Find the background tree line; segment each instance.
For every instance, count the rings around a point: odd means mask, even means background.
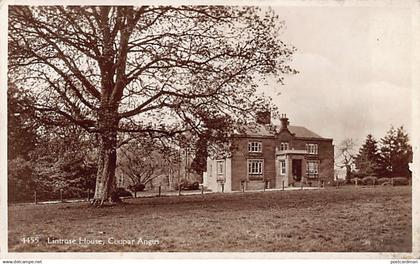
[[[364,142],[357,152],[355,150],[356,143],[351,139],[344,140],[338,147],[338,154],[337,158],[341,159],[340,167],[346,169],[346,181],[349,183],[352,178],[377,177],[382,177],[391,178],[400,177],[411,178],[411,172],[408,164],[412,162],[413,154],[408,135],[402,126],[398,128],[391,127],[383,138],[376,140],[370,133],[366,138]]]
[[[58,199],[61,188],[67,197],[85,197],[88,189],[94,189],[97,168],[96,163],[94,141],[91,136],[77,126],[65,122],[60,126],[50,125],[44,120],[39,120],[35,112],[30,106],[34,99],[32,95],[21,90],[9,83],[8,94],[8,196],[9,202],[24,201],[33,201],[34,192],[37,191],[37,198],[41,200],[52,199]]]

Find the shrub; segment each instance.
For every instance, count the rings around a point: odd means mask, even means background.
[[[189,186],[190,188],[190,190],[199,190],[199,182],[194,182]]]
[[[364,177],[362,180],[365,185],[370,185],[377,184],[377,177],[371,176],[366,176],[368,177]]]
[[[182,179],[176,187],[176,190],[180,190],[178,189],[185,190],[199,190],[199,182],[192,182],[185,179]]]
[[[130,197],[133,195],[130,192],[123,188],[117,188],[116,191],[116,195],[119,197]]]
[[[389,178],[383,177],[384,178],[380,178],[377,180],[377,184],[380,185],[389,185],[391,184],[391,180]]]
[[[144,191],[145,187],[145,184],[141,183],[136,183],[138,184],[128,186],[127,188],[131,191],[134,192]]]
[[[397,178],[393,178],[393,182],[394,186],[404,185],[408,185],[409,183],[408,179],[404,177],[395,177]]]

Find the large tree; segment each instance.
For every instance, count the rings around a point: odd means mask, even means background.
[[[199,134],[198,138],[193,142],[196,143],[192,147],[195,155],[191,163],[191,169],[200,175],[201,181],[202,182],[203,173],[207,168],[207,157],[218,151],[215,148],[228,144],[229,136],[228,132],[231,130],[232,125],[232,119],[228,117],[218,115],[217,113],[209,114],[211,113],[201,113],[200,117],[203,122],[203,132]]]
[[[353,139],[349,138],[348,138],[346,139],[345,139],[338,145],[337,150],[336,160],[338,160],[338,167],[341,168],[345,168],[346,170],[346,174],[345,178],[347,183],[349,183],[351,179],[352,175],[352,167],[354,163],[355,155],[355,147],[356,145]]]
[[[379,152],[378,143],[370,133],[366,138],[365,142],[359,150],[359,152],[355,158],[355,164],[357,171],[358,169],[358,174],[365,176],[378,176],[381,172],[380,159],[381,157]]]
[[[19,86],[32,91],[37,100],[31,105],[38,115],[51,124],[60,125],[64,120],[68,120],[95,134],[98,140],[98,167],[94,203],[101,206],[115,190],[115,172],[119,140],[127,138],[127,134],[137,133],[146,137],[169,137],[188,131],[198,134],[204,129],[199,114],[209,112],[217,112],[239,123],[244,122],[257,111],[274,108],[268,99],[255,93],[258,81],[270,75],[276,76],[281,84],[283,74],[296,72],[287,65],[295,49],[279,40],[281,30],[284,24],[270,9],[264,10],[254,7],[217,6],[9,6],[9,78]]]
[[[409,137],[402,126],[396,129],[392,127],[388,130],[386,135],[381,139],[381,165],[383,169],[388,176],[395,177],[410,177],[411,173],[409,169],[409,163],[412,162],[412,155],[413,155],[411,146],[409,143]]]
[[[128,177],[131,181],[131,185],[134,186],[141,184],[145,186],[157,178],[164,176],[168,184],[175,173],[175,169],[179,167],[179,162],[178,146],[171,146],[166,142],[162,143],[161,140],[152,140],[148,138],[138,138],[130,141],[119,149],[119,153],[120,157],[118,161],[118,168],[121,174]]]

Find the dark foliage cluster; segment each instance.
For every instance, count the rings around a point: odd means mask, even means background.
[[[34,201],[36,192],[37,200],[51,200],[65,198],[87,197],[88,193],[93,193],[95,186],[95,179],[97,170],[94,147],[94,141],[78,127],[64,124],[59,127],[55,126],[51,127],[38,119],[34,111],[29,110],[26,106],[33,99],[30,95],[18,90],[14,86],[9,86],[8,95],[8,116],[9,120],[8,135],[8,202],[15,202]]]
[[[412,156],[413,154],[411,144],[410,146],[408,136],[403,127],[395,128],[391,127],[385,136],[378,141],[376,141],[372,135],[368,135],[364,143],[359,150],[358,154],[355,156],[354,160],[356,171],[353,176],[363,178],[368,176],[377,177],[403,177],[407,178],[411,177],[411,172],[409,167],[409,163],[412,162]]]

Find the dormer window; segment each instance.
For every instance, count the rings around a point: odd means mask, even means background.
[[[318,154],[318,144],[308,143],[310,144],[306,144],[306,149],[307,153],[312,154]]]
[[[249,152],[258,153],[262,152],[262,142],[252,141],[248,143],[248,150]]]
[[[289,143],[287,142],[281,142],[280,145],[280,151],[288,150],[289,148]]]

